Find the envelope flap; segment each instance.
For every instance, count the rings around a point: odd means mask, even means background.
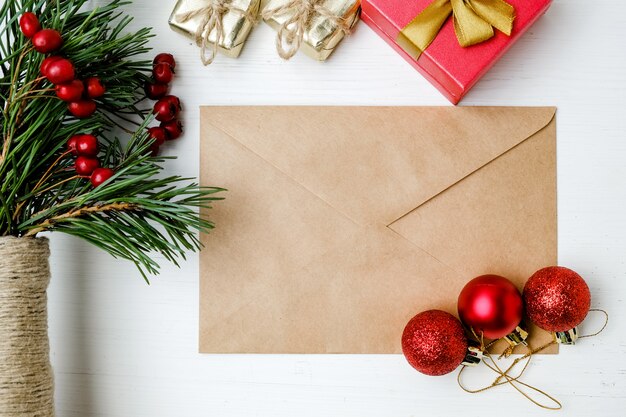
[[[202,113],[204,120],[233,138],[339,211],[360,224],[384,223],[388,225],[525,140],[546,126],[554,118],[555,108],[549,107],[507,108],[495,107],[204,107]]]

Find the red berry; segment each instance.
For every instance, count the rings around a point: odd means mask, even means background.
[[[160,149],[160,145],[159,145],[155,142],[154,142],[150,145],[149,149],[152,157],[154,157],[158,156]]]
[[[73,63],[67,59],[61,58],[49,63],[46,68],[46,74],[45,74],[49,81],[56,85],[71,82],[75,77],[75,72]]]
[[[96,102],[87,98],[86,100],[81,100],[69,103],[68,108],[71,114],[78,118],[85,118],[91,116],[96,110]]]
[[[163,145],[164,142],[168,139],[168,135],[166,130],[164,128],[160,127],[152,127],[148,129],[148,138],[153,140],[153,142],[159,146]]]
[[[73,135],[67,142],[67,148],[72,154],[76,156],[77,154],[77,144],[78,138],[82,135]]]
[[[76,142],[76,151],[77,155],[85,156],[90,157],[96,157],[99,151],[98,140],[94,135],[88,134],[84,134],[82,135],[78,135]]]
[[[182,109],[180,99],[176,96],[172,95],[168,95],[162,98],[166,100],[167,100],[171,103],[177,108],[177,112],[181,111]]]
[[[156,56],[153,61],[154,66],[161,63],[165,63],[169,64],[172,69],[175,69],[176,65],[176,62],[173,55],[168,53],[161,53],[157,55]]]
[[[65,84],[60,84],[55,87],[57,97],[64,101],[69,102],[76,101],[80,100],[83,94],[84,90],[84,86],[82,82],[78,80],[74,80],[70,82]]]
[[[153,69],[153,76],[155,80],[159,83],[168,84],[172,80],[174,72],[172,68],[169,64],[165,63],[160,63],[155,65]]]
[[[63,58],[57,55],[53,55],[48,57],[43,60],[41,65],[40,68],[40,73],[45,76],[47,77],[47,73],[48,67],[52,62],[62,59]]]
[[[102,97],[106,93],[106,89],[98,77],[90,77],[85,80],[85,85],[88,97],[91,98],[97,98]]]
[[[178,113],[176,106],[168,100],[164,99],[160,99],[155,105],[153,111],[157,120],[162,122],[171,120],[175,118]]]
[[[181,122],[177,120],[170,120],[172,121],[163,122],[160,126],[167,132],[169,140],[173,140],[178,138],[182,135],[183,131],[183,127]]]
[[[85,176],[89,176],[93,173],[95,169],[100,167],[99,159],[85,156],[77,156],[75,163],[75,170],[78,175]]]
[[[37,32],[32,38],[32,43],[36,51],[40,53],[49,53],[57,50],[63,45],[63,40],[59,32],[53,29],[44,29]]]
[[[19,22],[20,28],[25,37],[32,38],[35,34],[41,30],[41,26],[39,21],[37,17],[34,13],[30,12],[25,12],[20,18]]]
[[[109,179],[114,175],[115,175],[115,171],[109,168],[96,168],[91,175],[90,180],[94,188],[99,186],[103,183]]]
[[[161,98],[167,94],[168,86],[167,84],[155,83],[150,82],[146,82],[144,86],[145,93],[148,98],[153,100],[157,100]]]

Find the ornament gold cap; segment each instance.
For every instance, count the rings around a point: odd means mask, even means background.
[[[516,346],[521,344],[526,346],[527,344],[526,340],[528,336],[528,332],[519,326],[517,326],[512,332],[504,337],[504,338],[510,346],[512,348]]]
[[[577,326],[569,330],[561,332],[554,332],[557,343],[565,345],[574,345],[578,337],[578,333]]]
[[[482,360],[483,356],[483,352],[481,348],[479,343],[475,341],[470,341],[467,349],[465,358],[462,362],[462,365],[467,366],[475,366],[479,364]]]

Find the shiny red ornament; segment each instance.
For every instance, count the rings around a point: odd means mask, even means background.
[[[97,138],[93,135],[89,134],[85,134],[81,135],[77,135],[76,146],[76,154],[81,156],[94,157],[98,155],[99,151],[99,146]]]
[[[35,14],[31,12],[27,12],[22,14],[19,20],[19,25],[21,30],[25,37],[32,38],[35,34],[41,30],[41,26],[39,20]]]
[[[447,374],[455,370],[465,358],[468,346],[468,342],[461,324],[457,318],[446,312],[439,310],[428,310],[417,315],[410,320],[404,330],[402,337],[402,349],[405,356],[410,365],[423,374],[434,376]]]
[[[159,83],[166,84],[170,83],[173,78],[174,73],[173,69],[169,64],[165,63],[159,63],[154,66],[153,71],[153,77],[155,81]]]
[[[170,141],[178,138],[182,135],[183,131],[183,127],[182,123],[178,120],[170,120],[172,121],[163,122],[159,125],[167,132],[167,137]]]
[[[90,180],[94,188],[99,186],[103,183],[108,180],[115,175],[115,170],[108,168],[96,168],[91,175]]]
[[[101,80],[97,77],[88,77],[84,82],[86,92],[88,97],[93,99],[102,97],[106,92],[106,88],[101,82]]]
[[[99,159],[85,156],[78,156],[75,161],[75,170],[78,175],[83,176],[91,176],[95,169],[100,167]]]
[[[160,99],[155,105],[153,111],[157,120],[163,122],[173,120],[177,116],[178,112],[177,107],[168,100]]]
[[[55,89],[57,97],[64,101],[68,102],[77,101],[81,99],[84,91],[84,87],[83,83],[79,80],[73,80],[68,83],[56,85]]]
[[[503,277],[495,275],[484,275],[473,279],[465,285],[458,298],[458,312],[462,322],[469,327],[473,328],[477,335],[483,334],[486,339],[499,339],[511,333],[520,324],[523,314],[523,301],[520,293],[513,283]]]
[[[75,79],[75,71],[73,63],[67,59],[61,58],[53,61],[49,63],[45,69],[46,71],[45,75],[50,82],[56,85],[61,84],[67,83]]]
[[[152,100],[157,100],[163,97],[167,94],[169,86],[166,84],[146,82],[144,86],[144,90],[148,98]]]
[[[78,118],[85,118],[90,116],[94,114],[96,110],[96,102],[92,100],[88,99],[86,100],[81,100],[74,102],[68,103],[68,109],[72,115]]]
[[[531,321],[544,330],[555,332],[564,332],[572,329],[579,325],[585,318],[590,309],[591,297],[589,287],[581,276],[573,270],[564,267],[552,266],[537,271],[529,278],[522,292],[527,314]]]
[[[32,38],[32,43],[36,51],[40,53],[50,53],[55,51],[59,49],[63,44],[63,40],[59,32],[53,29],[43,29],[34,34]]]
[[[173,55],[168,53],[161,53],[157,55],[156,55],[153,61],[153,65],[155,66],[158,64],[162,63],[166,63],[170,65],[172,69],[175,69],[176,65],[176,63],[175,59]]]

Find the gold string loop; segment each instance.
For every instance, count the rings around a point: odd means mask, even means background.
[[[602,313],[605,317],[605,320],[603,326],[596,332],[591,334],[583,335],[579,336],[578,339],[593,337],[598,335],[602,332],[604,331],[608,324],[609,320],[609,316],[608,312],[602,309],[590,309],[589,312],[598,312]]]

